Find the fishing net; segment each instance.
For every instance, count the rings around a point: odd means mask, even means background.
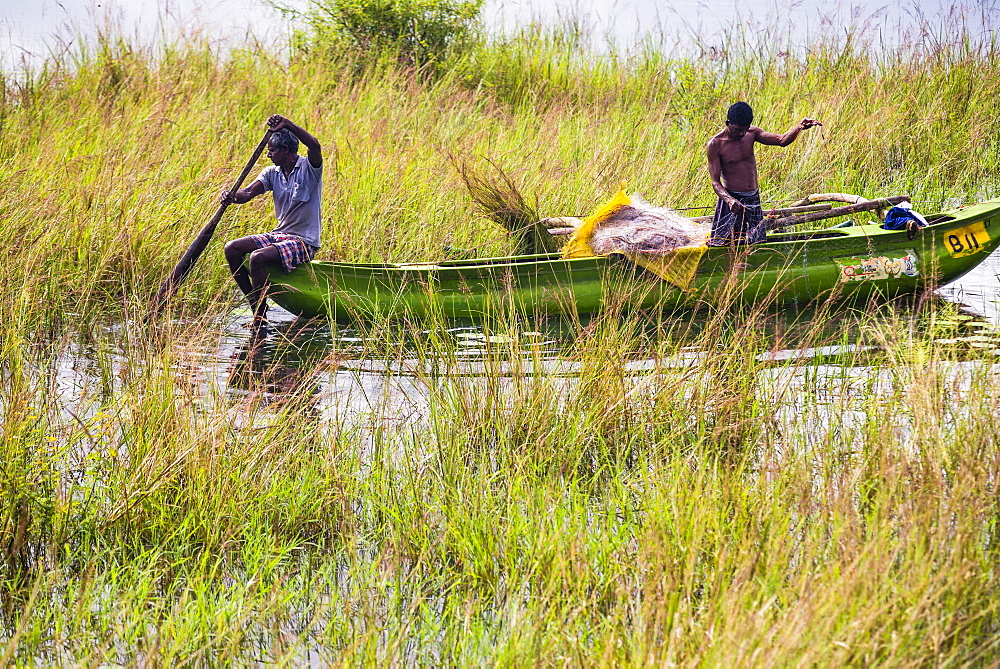
[[[608,255],[614,253],[622,254],[631,261],[684,290],[688,289],[707,246],[711,226],[696,223],[672,210],[653,206],[639,197],[626,194],[624,187],[613,198],[583,220],[569,238],[562,250],[563,258],[576,258]]]

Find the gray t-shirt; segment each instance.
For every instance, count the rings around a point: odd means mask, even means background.
[[[272,192],[278,226],[272,232],[291,234],[301,237],[306,244],[318,248],[320,244],[320,205],[322,185],[322,167],[313,167],[305,156],[298,156],[297,161],[287,178],[279,166],[273,165],[264,169],[257,178],[264,186],[266,190]]]

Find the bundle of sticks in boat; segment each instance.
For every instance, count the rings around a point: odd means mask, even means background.
[[[765,213],[768,230],[778,230],[796,225],[869,211],[875,211],[879,219],[884,219],[889,208],[905,201],[910,201],[909,196],[896,196],[885,198],[868,199],[861,196],[841,193],[811,194],[786,208],[773,208]],[[711,215],[694,219],[708,221],[713,219]],[[833,202],[846,202],[846,206],[834,207]]]

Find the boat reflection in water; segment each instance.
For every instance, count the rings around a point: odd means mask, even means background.
[[[237,345],[231,355],[228,380],[229,395],[244,400],[264,400],[266,404],[286,403],[293,400],[301,403],[305,412],[319,414],[317,403],[321,388],[316,373],[330,350],[329,329],[324,322],[295,319],[279,321]]]
[[[344,393],[353,389],[372,397],[380,394],[378,377],[410,378],[411,391],[427,385],[430,379],[452,376],[574,375],[591,346],[623,346],[627,352],[620,361],[637,372],[689,362],[706,337],[740,336],[740,321],[755,331],[754,349],[765,359],[773,361],[810,358],[824,359],[871,349],[873,331],[890,327],[893,322],[919,320],[924,306],[943,303],[929,294],[849,306],[828,304],[820,308],[781,306],[753,312],[721,312],[709,307],[665,313],[657,310],[632,311],[626,316],[606,313],[569,319],[555,316],[517,319],[491,325],[464,319],[435,319],[423,323],[385,322],[377,326],[339,325],[333,331],[325,319],[305,320],[279,310],[273,326],[259,339],[243,339],[232,352],[229,373],[230,390],[272,397]]]
[[[797,382],[829,376],[831,384],[893,378],[891,355],[887,356],[885,342],[897,334],[934,327],[924,334],[942,344],[946,339],[955,358],[983,359],[985,342],[1000,355],[1000,326],[927,294],[851,307],[840,305],[819,309],[779,307],[750,314],[718,311],[710,308],[664,313],[653,310],[632,313],[625,318],[603,313],[588,319],[509,320],[503,328],[446,318],[424,323],[383,322],[376,326],[330,326],[325,319],[307,321],[277,309],[272,314],[274,326],[254,342],[242,331],[229,331],[237,344],[221,362],[229,379],[226,396],[245,426],[255,428],[283,426],[304,421],[313,425],[338,425],[337,434],[357,429],[372,445],[387,428],[404,429],[428,423],[436,403],[489,392],[516,395],[538,378],[568,392],[594,372],[595,364],[610,365],[626,383],[640,385],[667,369],[685,369],[713,363],[722,349],[760,367],[762,382],[793,388]],[[933,310],[934,318],[928,320],[926,308]]]

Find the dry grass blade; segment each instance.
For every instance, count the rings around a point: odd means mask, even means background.
[[[537,203],[529,202],[518,188],[511,177],[492,161],[486,160],[496,175],[492,177],[477,172],[465,162],[452,159],[477,209],[488,218],[503,227],[515,238],[517,254],[532,254],[554,252],[557,248],[557,243],[543,227],[536,224],[540,218],[537,211]]]

